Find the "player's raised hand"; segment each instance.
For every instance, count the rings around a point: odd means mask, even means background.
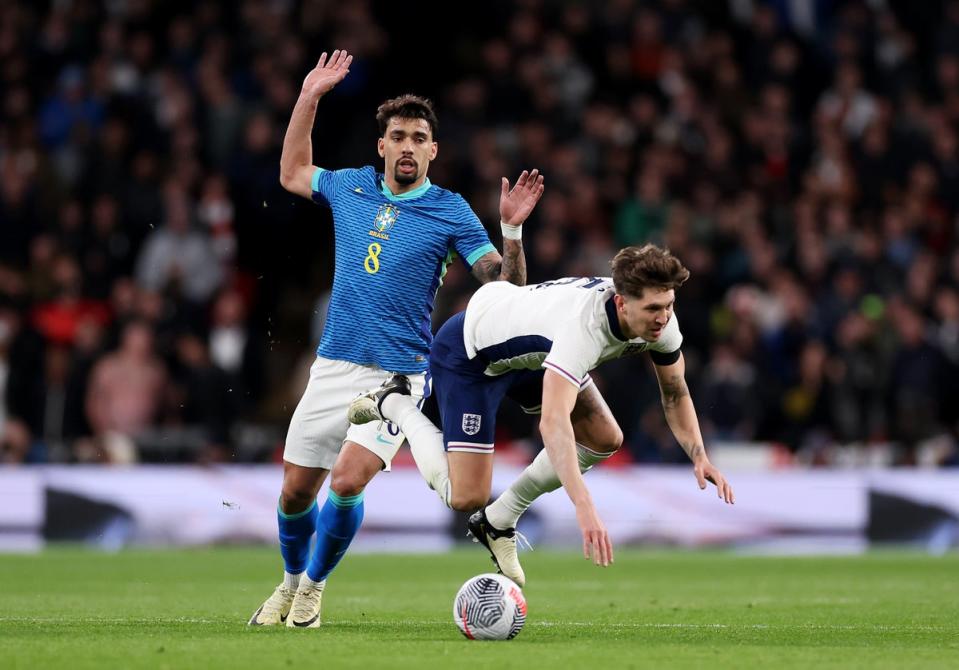
[[[584,503],[576,506],[577,520],[583,535],[583,548],[584,556],[587,560],[592,559],[596,565],[605,567],[613,562],[613,549],[606,529],[594,507],[591,503]]]
[[[718,497],[723,500],[728,504],[734,504],[735,500],[734,494],[731,486],[722,473],[705,458],[694,464],[694,470],[700,489],[705,489],[707,485],[707,481],[713,483],[717,489]]]
[[[328,61],[326,52],[322,53],[315,68],[307,75],[303,83],[302,93],[307,95],[314,96],[318,98],[331,90],[341,81],[345,78],[349,71],[349,67],[353,58],[346,50],[334,50]]]
[[[523,171],[512,189],[507,178],[502,178],[502,184],[500,203],[500,210],[501,220],[505,225],[516,226],[522,225],[535,207],[544,192],[544,178],[539,172],[537,168],[531,172]]]

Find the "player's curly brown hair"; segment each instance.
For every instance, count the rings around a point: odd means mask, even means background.
[[[647,244],[640,247],[633,246],[624,248],[618,252],[611,262],[613,281],[617,294],[641,299],[644,288],[677,289],[688,279],[690,272],[680,261],[667,250],[652,244]]]
[[[376,117],[381,137],[385,135],[390,119],[396,117],[407,119],[425,119],[430,127],[431,133],[435,139],[438,128],[438,119],[434,110],[432,100],[411,94],[406,94],[395,98],[387,100],[378,107]]]

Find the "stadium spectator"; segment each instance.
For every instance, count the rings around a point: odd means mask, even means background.
[[[135,460],[136,450],[133,440],[156,420],[159,414],[168,382],[166,366],[156,356],[153,350],[153,335],[148,323],[132,320],[123,330],[119,348],[98,361],[92,370],[86,397],[86,413],[96,442],[86,457],[107,462]]]
[[[147,237],[137,262],[137,279],[141,287],[151,291],[163,291],[170,290],[191,302],[201,304],[209,299],[222,281],[223,273],[210,240],[205,234],[193,228],[193,206],[189,196],[178,182],[170,179],[164,187],[164,224]]]
[[[263,344],[247,323],[247,309],[239,292],[232,290],[224,290],[213,303],[210,332],[207,345],[212,363],[224,374],[229,386],[233,391],[237,409],[248,412],[254,409],[262,391]]]
[[[232,387],[227,373],[212,363],[210,353],[204,340],[192,333],[185,333],[178,336],[176,342],[176,362],[173,373],[175,404],[179,409],[176,413],[178,422],[201,427],[203,437],[208,449],[215,450],[230,445],[230,427],[237,418],[237,403],[233,400],[242,393],[242,389]]]

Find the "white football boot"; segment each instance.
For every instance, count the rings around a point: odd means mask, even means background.
[[[248,625],[254,626],[281,625],[285,623],[296,593],[293,589],[289,588],[282,582],[274,591],[272,595],[259,607],[249,620]]]
[[[481,543],[489,550],[492,558],[500,573],[512,580],[520,587],[525,587],[525,574],[519,562],[517,552],[517,536],[522,537],[513,527],[503,530],[497,529],[491,525],[486,516],[485,509],[481,509],[470,516],[467,523],[469,534],[473,537],[473,541]]]
[[[303,579],[296,593],[290,609],[289,615],[286,620],[286,626],[292,628],[319,628],[321,624],[321,607],[323,591],[327,580],[315,583],[309,582],[309,580]]]

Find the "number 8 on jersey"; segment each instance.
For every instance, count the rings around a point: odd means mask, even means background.
[[[374,242],[369,245],[368,250],[368,254],[364,260],[364,266],[366,271],[370,274],[376,274],[379,270],[380,267],[379,258],[382,248],[379,243]]]

